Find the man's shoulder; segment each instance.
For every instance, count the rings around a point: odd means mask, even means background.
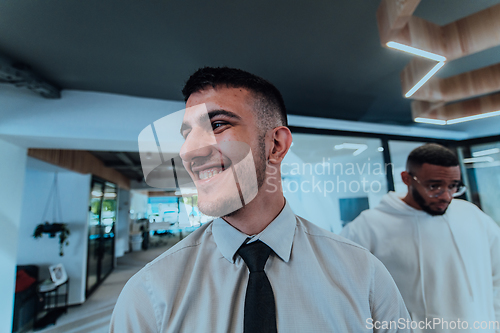
[[[388,222],[391,221],[398,220],[400,216],[390,214],[382,210],[377,207],[379,206],[362,211],[352,222],[347,223],[343,230],[363,230],[367,231],[374,228],[376,229],[385,228]]]
[[[480,213],[484,214],[476,205],[468,201],[456,198],[451,201],[450,206],[451,209],[463,209],[468,210],[471,212]]]
[[[297,232],[302,233],[306,235],[307,241],[317,257],[321,257],[330,268],[337,268],[342,267],[343,273],[350,272],[352,274],[360,274],[368,279],[375,271],[386,270],[382,263],[366,248],[344,237],[323,229],[315,225],[307,220],[297,216]]]
[[[498,226],[493,220],[493,219],[474,204],[468,201],[459,199],[453,199],[448,208],[447,215],[451,217],[451,222],[461,221],[467,223],[480,223],[484,225],[486,229],[490,230],[494,230],[494,232],[500,232]]]
[[[181,257],[187,256],[191,256],[193,252],[197,251],[199,246],[208,239],[206,238],[211,235],[212,221],[201,226],[186,237],[180,241],[145,266],[147,267],[153,267],[161,264],[167,261],[176,260],[181,260]]]
[[[303,233],[307,235],[308,239],[312,242],[318,243],[319,242],[323,243],[330,244],[332,248],[336,248],[342,250],[363,254],[370,253],[365,248],[354,242],[344,237],[331,232],[324,229],[301,217],[297,215],[297,223],[298,231]]]

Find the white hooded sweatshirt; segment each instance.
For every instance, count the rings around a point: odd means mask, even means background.
[[[406,204],[398,194],[391,192],[384,196],[379,206],[363,212],[343,229],[341,235],[365,247],[384,263],[394,279],[402,295],[413,321],[421,327],[414,332],[500,332],[495,323],[488,322],[500,321],[500,229],[494,221],[473,204],[454,198],[443,216],[433,216],[421,210],[417,210]]]

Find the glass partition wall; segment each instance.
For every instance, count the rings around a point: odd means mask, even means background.
[[[111,183],[97,179],[93,179],[91,188],[89,213],[88,222],[89,235],[88,240],[87,275],[86,292],[87,296],[94,291],[97,287],[113,269],[114,265],[114,252],[115,246],[114,242],[115,238],[114,231],[116,219],[117,205],[117,189],[115,185]]]
[[[362,210],[375,207],[390,189],[403,194],[407,192],[407,186],[402,182],[400,174],[406,167],[406,159],[412,150],[428,142],[438,142],[457,152],[461,167],[463,180],[469,190],[463,198],[473,202],[500,225],[500,206],[498,202],[500,187],[500,141],[498,137],[458,142],[457,141],[395,136],[383,134],[351,133],[336,131],[305,129],[293,129],[293,144],[282,164],[282,185],[284,194],[295,213],[328,230],[339,233],[343,226],[353,220]]]
[[[412,150],[426,143],[425,142],[407,141],[403,141],[389,140],[388,143],[390,154],[391,159],[394,184],[394,191],[398,193],[407,193],[407,186],[403,182],[401,177],[401,173],[406,170],[406,161],[409,154]]]
[[[284,195],[296,214],[328,230],[339,233],[343,226],[353,220],[362,210],[376,206],[387,191],[387,166],[384,161],[382,140],[375,138],[369,138],[313,134],[293,133],[293,145],[283,161],[281,170],[282,184]]]
[[[468,187],[467,198],[482,209],[485,213],[492,217],[495,222],[500,225],[500,207],[499,203],[500,193],[500,141],[463,146],[458,149],[463,173],[465,174],[464,181]]]

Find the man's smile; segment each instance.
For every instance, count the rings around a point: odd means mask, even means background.
[[[191,170],[193,174],[197,179],[198,180],[207,180],[212,178],[220,174],[226,170],[231,163],[223,163],[217,162],[219,163],[205,163],[203,164],[204,165],[192,166]]]
[[[199,172],[198,177],[201,180],[203,180],[211,178],[216,175],[222,172],[223,172],[223,168],[209,168],[211,169],[206,169]]]

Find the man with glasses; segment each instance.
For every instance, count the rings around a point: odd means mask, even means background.
[[[466,189],[462,182],[458,159],[449,149],[437,144],[427,144],[412,151],[407,160],[406,171],[402,172],[402,180],[409,187],[406,196],[402,197],[393,192],[387,193],[378,207],[363,212],[343,229],[342,236],[355,241],[369,250],[385,264],[399,288],[413,321],[421,323],[416,331],[431,332],[469,331],[500,332],[500,230],[493,220],[471,203],[456,198],[464,194]]]

